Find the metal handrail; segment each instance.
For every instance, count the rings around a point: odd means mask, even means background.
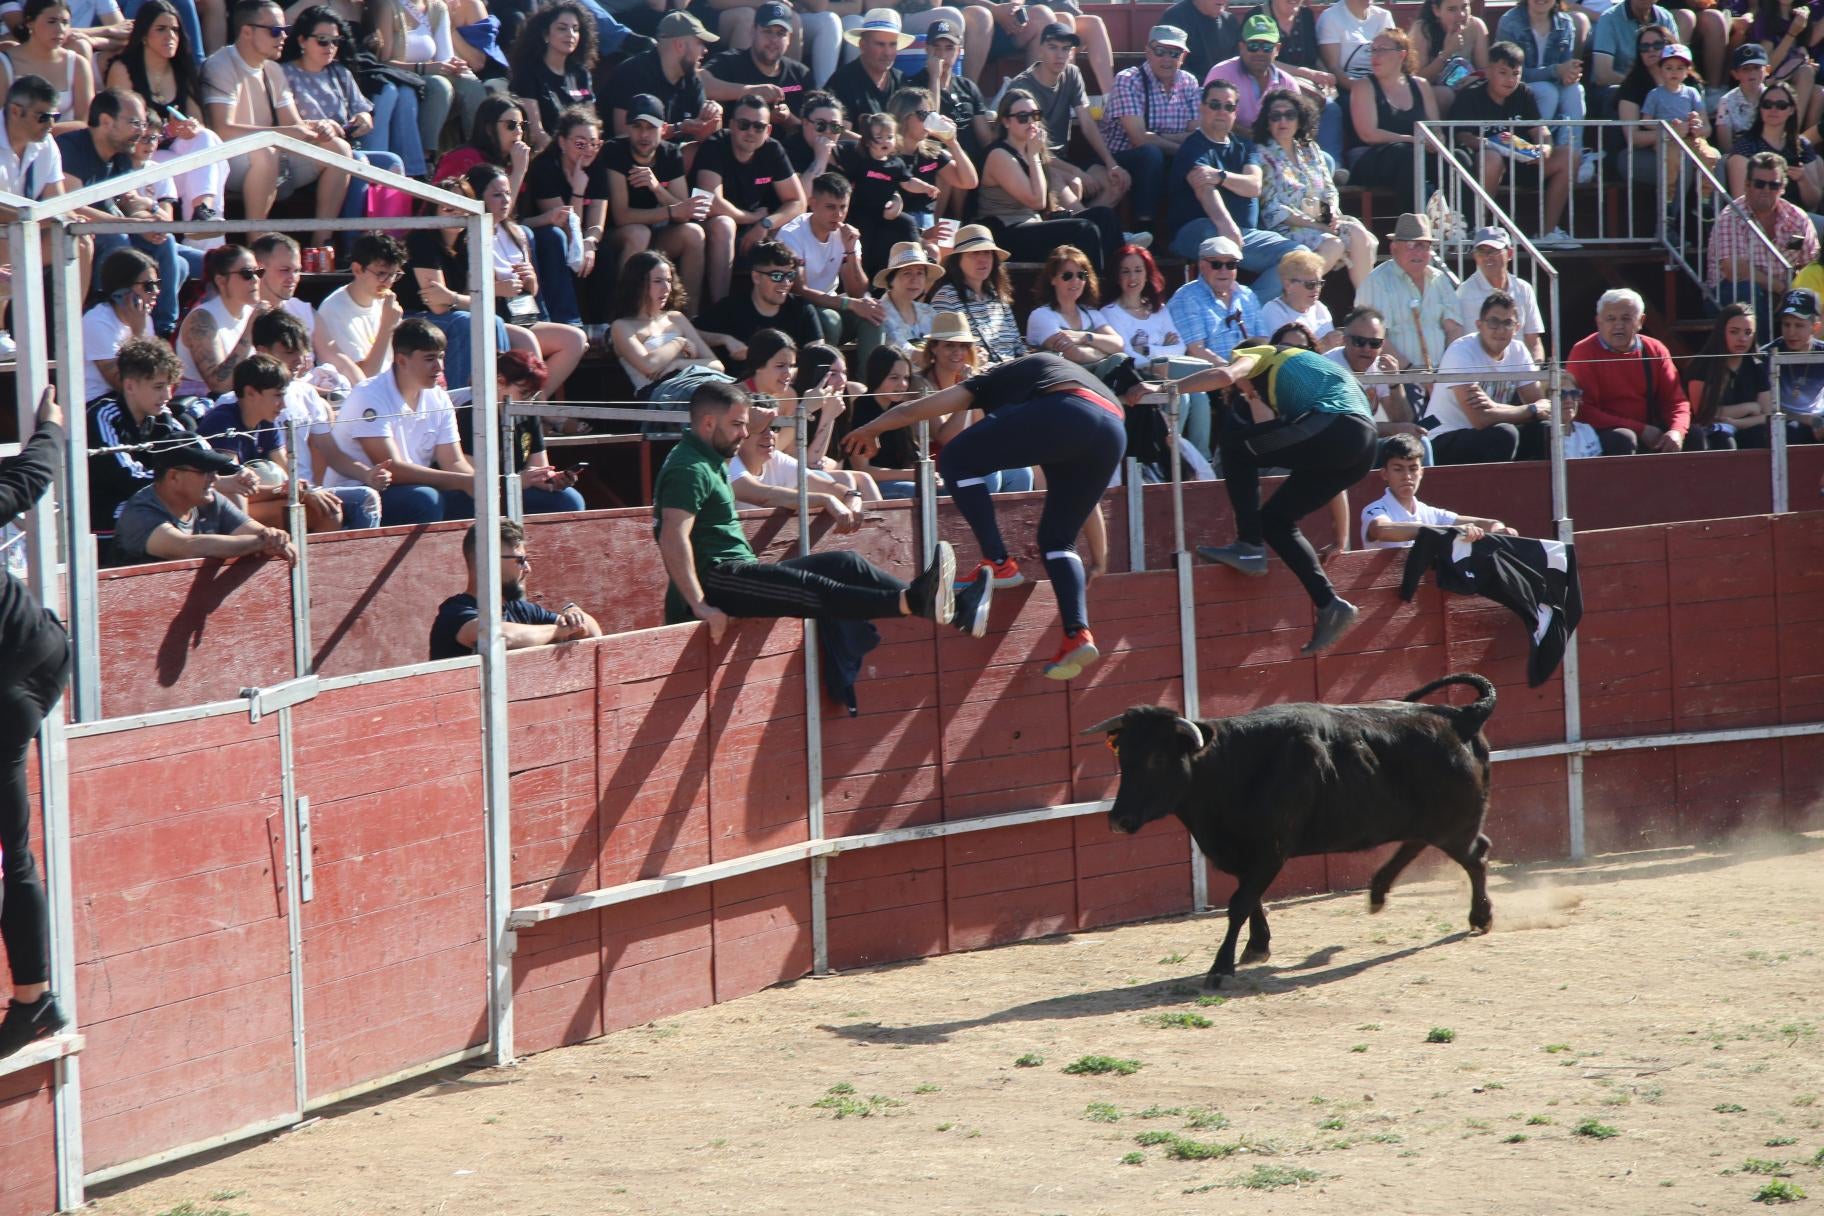
[[[1662,239],[1668,258],[1685,271],[1713,304],[1717,299],[1707,277],[1708,260],[1705,247],[1716,221],[1724,208],[1733,209],[1743,218],[1752,237],[1772,259],[1773,264],[1789,276],[1794,268],[1782,252],[1751,218],[1746,208],[1730,194],[1727,187],[1697,157],[1685,140],[1667,123],[1662,120],[1656,124],[1660,127],[1662,188],[1661,195],[1664,199],[1665,141],[1670,139],[1679,156],[1681,171],[1688,168],[1697,172],[1700,191],[1706,183],[1712,192],[1710,200],[1716,206],[1708,224],[1704,222],[1701,199],[1699,222],[1695,225],[1697,267],[1693,267],[1684,252],[1690,193],[1681,188],[1677,195],[1678,235],[1674,241],[1669,214],[1662,217]]]

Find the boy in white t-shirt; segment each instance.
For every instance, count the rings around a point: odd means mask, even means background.
[[[1416,497],[1424,472],[1423,446],[1416,437],[1399,433],[1381,441],[1382,477],[1388,488],[1381,497],[1363,508],[1359,517],[1364,548],[1410,548],[1421,527],[1454,527],[1472,542],[1489,533],[1515,535],[1514,530],[1498,520],[1462,515],[1424,503]]]

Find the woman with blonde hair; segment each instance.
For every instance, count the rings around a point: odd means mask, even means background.
[[[419,101],[420,138],[428,161],[434,158],[442,146],[441,136],[453,108],[460,110],[458,143],[467,139],[477,109],[489,90],[453,48],[450,16],[442,0],[370,0],[369,12],[378,45],[378,58],[388,66],[423,77],[425,87]]]
[[[1273,332],[1289,323],[1301,323],[1314,341],[1313,348],[1323,353],[1343,343],[1343,335],[1335,328],[1330,312],[1320,298],[1324,259],[1312,250],[1295,249],[1282,256],[1278,268],[1282,285],[1282,294],[1261,307],[1261,323],[1264,330]]]

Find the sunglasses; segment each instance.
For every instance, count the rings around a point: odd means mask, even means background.
[[[256,281],[259,277],[258,273],[255,269],[247,267],[240,267],[227,272],[228,275],[242,278],[244,280],[250,282]]]
[[[290,31],[290,27],[284,24],[274,25],[262,25],[250,23],[251,28],[265,31],[276,37],[284,38]]]
[[[1759,108],[1768,110],[1785,111],[1793,109],[1793,103],[1785,100],[1769,99],[1762,99]]]
[[[1247,51],[1255,53],[1262,53],[1273,50],[1278,46],[1276,42],[1261,40],[1244,41],[1243,48]]]
[[[1039,110],[1031,110],[1019,112],[1010,112],[1005,116],[1010,120],[1024,124],[1029,124],[1035,121],[1039,116]]]
[[[737,118],[733,120],[732,126],[736,130],[745,132],[756,131],[765,132],[770,126],[770,122],[765,120],[756,120]]]
[[[781,284],[789,282],[796,278],[796,270],[773,270],[760,272],[763,277],[775,283]]]
[[[1238,110],[1238,103],[1230,102],[1223,102],[1212,99],[1205,101],[1206,107],[1212,111],[1233,113]]]
[[[306,40],[316,42],[320,47],[329,48],[336,47],[339,43],[339,39],[335,37],[318,35],[310,35]]]
[[[1276,110],[1271,112],[1267,115],[1269,122],[1297,121],[1298,115],[1297,111],[1283,110]]]
[[[1784,183],[1777,180],[1752,180],[1751,184],[1755,189],[1770,190],[1780,190],[1784,188]]]
[[[1285,280],[1285,281],[1308,289],[1315,290],[1321,287],[1321,280],[1317,279],[1299,278]]]
[[[506,119],[501,122],[507,129],[518,132],[524,130],[525,124],[522,120],[510,119]]]
[[[522,569],[529,568],[531,564],[531,560],[528,555],[520,554],[502,554],[502,560],[513,562]]]
[[[923,122],[927,121],[932,112],[928,110],[915,110],[910,113],[919,121]]]
[[[140,281],[135,283],[134,287],[140,290],[154,294],[157,294],[160,290],[162,285],[160,281],[156,280]]]
[[[817,120],[810,123],[815,132],[826,134],[841,130],[841,123],[837,121],[825,120]]]
[[[54,110],[40,113],[34,116],[41,125],[51,125],[58,121],[62,115],[61,111]],[[25,113],[22,106],[21,113]]]
[[[1385,342],[1385,337],[1372,337],[1356,335],[1349,335],[1350,344],[1359,348],[1378,350],[1382,348]]]
[[[1060,282],[1071,282],[1082,281],[1087,282],[1089,277],[1087,272],[1076,270],[1064,270],[1057,276]]]
[[[1236,260],[1214,259],[1205,258],[1202,263],[1208,268],[1219,271],[1235,271],[1239,269],[1241,263]]]
[[[1149,53],[1159,57],[1175,59],[1182,58],[1187,53],[1181,48],[1154,44],[1148,47]]]

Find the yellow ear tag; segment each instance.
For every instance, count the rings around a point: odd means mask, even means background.
[[[1106,745],[1111,752],[1118,754],[1118,734],[1111,733],[1106,738]]]

